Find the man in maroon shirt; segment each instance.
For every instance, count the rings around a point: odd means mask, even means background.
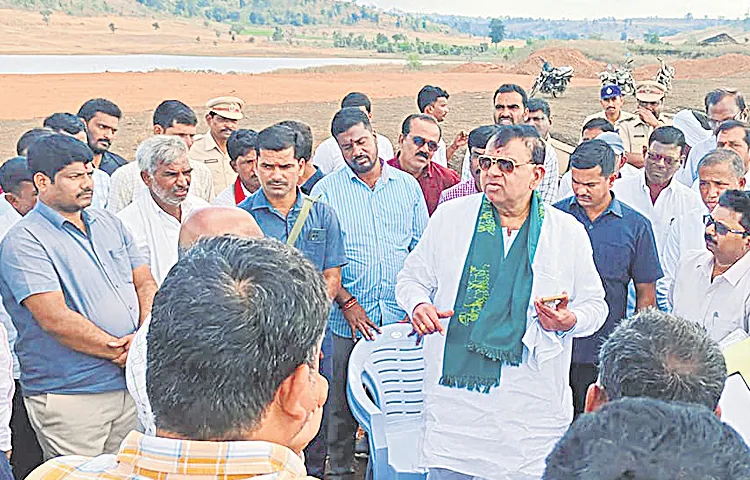
[[[409,116],[404,120],[399,138],[399,146],[400,150],[396,157],[388,161],[389,165],[404,171],[415,177],[419,183],[425,198],[429,214],[433,213],[437,207],[440,195],[442,191],[458,183],[460,179],[457,173],[432,161],[434,155],[438,148],[438,144],[441,138],[441,129],[437,121],[433,116],[425,114],[414,114]]]

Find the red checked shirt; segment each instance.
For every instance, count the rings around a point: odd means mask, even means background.
[[[417,179],[425,198],[429,215],[431,216],[438,206],[440,195],[443,191],[459,183],[460,179],[457,173],[451,169],[440,165],[432,161],[430,161],[428,166],[419,178]],[[398,159],[398,155],[387,162],[391,166],[403,171]]]

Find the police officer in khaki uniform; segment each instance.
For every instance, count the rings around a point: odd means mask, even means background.
[[[618,131],[622,139],[627,155],[628,163],[638,168],[642,168],[644,164],[644,153],[648,147],[648,139],[654,129],[663,126],[670,126],[672,122],[672,116],[661,113],[666,92],[664,86],[654,81],[643,81],[637,85],[635,94],[638,105],[635,118],[621,122]]]
[[[236,180],[236,174],[230,165],[230,159],[227,152],[227,141],[232,133],[237,129],[238,121],[244,118],[243,112],[244,102],[241,98],[227,96],[210,99],[206,104],[208,111],[205,118],[209,128],[206,134],[196,137],[195,141],[189,152],[190,160],[203,163],[210,168],[213,177],[214,191],[221,191]]]

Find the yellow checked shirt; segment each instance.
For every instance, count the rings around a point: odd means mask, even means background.
[[[189,152],[190,161],[199,162],[206,165],[211,171],[213,179],[213,187],[214,191],[222,191],[236,180],[237,175],[229,164],[230,160],[229,156],[220,150],[217,144],[211,134],[208,131],[206,134],[196,137],[195,141]]]
[[[303,460],[284,446],[260,441],[214,442],[181,440],[146,436],[137,432],[131,432],[123,442],[117,455],[104,455],[94,458],[76,456],[60,457],[50,460],[28,475],[27,480],[101,480],[154,479],[165,480],[214,479],[227,480],[252,478],[256,480],[316,480],[307,476]]]

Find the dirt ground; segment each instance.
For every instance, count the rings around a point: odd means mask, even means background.
[[[137,144],[150,135],[152,108],[166,98],[179,98],[194,107],[200,119],[205,112],[203,106],[206,99],[220,95],[237,95],[248,101],[247,118],[241,122],[241,127],[259,129],[283,119],[298,119],[310,124],[317,144],[329,136],[330,120],[338,108],[339,99],[349,91],[358,90],[367,93],[373,100],[374,126],[395,143],[402,118],[416,111],[415,96],[421,86],[428,83],[441,85],[450,92],[450,113],[444,125],[444,134],[448,142],[460,130],[468,130],[492,121],[492,91],[503,82],[516,82],[528,89],[534,77],[499,73],[465,73],[438,71],[406,72],[395,67],[378,67],[377,71],[332,71],[328,73],[287,73],[255,75],[224,75],[197,73],[159,72],[140,74],[104,74],[80,75],[0,76],[0,89],[4,98],[0,105],[0,159],[6,159],[15,154],[15,142],[24,131],[40,125],[45,115],[62,111],[75,112],[84,100],[98,96],[110,98],[120,105],[125,114],[112,150],[132,160]],[[553,115],[553,135],[565,141],[576,142],[583,118],[599,109],[597,81],[577,78],[563,97],[555,99],[549,98]],[[709,90],[723,85],[750,91],[750,77],[676,80],[673,92],[666,102],[666,111],[673,112],[686,107],[702,109],[703,95]],[[634,109],[634,99],[629,99],[625,108]],[[202,118],[198,131],[206,130]],[[456,162],[460,163],[461,155],[457,155]]]

